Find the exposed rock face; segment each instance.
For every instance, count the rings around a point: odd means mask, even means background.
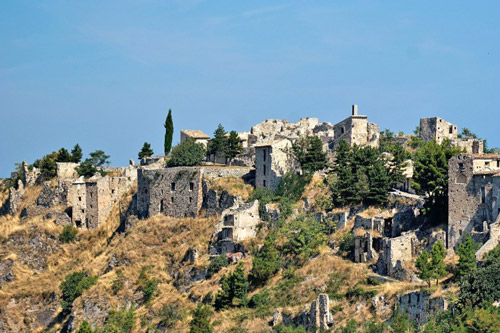
[[[397,301],[397,305],[402,311],[406,312],[411,319],[416,321],[420,325],[425,324],[432,315],[446,310],[448,307],[448,303],[444,297],[439,297],[431,298],[431,295],[425,292],[412,292],[407,294],[400,296]]]
[[[210,190],[206,188],[206,184],[204,182],[204,191],[205,195],[204,195],[202,207],[205,209],[207,216],[215,216],[221,214],[225,210],[233,206],[237,203],[238,198],[229,194],[227,191],[218,192],[218,191],[211,189]]]
[[[309,331],[319,332],[323,330],[328,330],[333,324],[333,318],[330,312],[329,307],[329,298],[327,294],[319,294],[316,300],[313,301],[310,306],[306,305],[303,313],[297,320],[299,324],[305,327]]]
[[[194,248],[189,248],[186,252],[183,259],[182,260],[183,264],[184,262],[188,262],[191,264],[195,264],[198,258],[199,254],[199,253],[198,249]]]
[[[6,283],[10,282],[14,279],[14,275],[13,270],[14,262],[12,259],[8,259],[0,263],[0,286]]]
[[[47,208],[52,207],[60,203],[59,199],[58,190],[56,187],[52,187],[50,183],[50,181],[47,181],[43,183],[43,187],[38,198],[36,202],[38,206],[46,207]]]
[[[23,182],[19,179],[17,189],[13,187],[9,188],[9,195],[7,203],[7,214],[14,215],[18,210],[20,203],[21,205],[23,194],[24,196],[24,186]]]
[[[72,320],[69,326],[70,331],[75,332],[83,320],[87,320],[91,325],[94,329],[98,326],[102,326],[104,323],[110,309],[110,304],[107,298],[102,296],[96,298],[94,297],[84,297],[81,302],[82,302],[81,307],[73,307],[71,315]],[[75,320],[77,318],[80,320]]]

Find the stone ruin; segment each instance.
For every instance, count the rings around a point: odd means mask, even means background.
[[[446,139],[450,140],[450,143],[463,149],[468,153],[472,153],[476,154],[483,153],[484,149],[484,144],[483,140],[471,138],[459,138],[458,133],[457,126],[439,117],[434,117],[430,118],[424,118],[420,119],[420,131],[419,135],[422,140],[427,141],[435,140],[439,145]]]
[[[489,226],[497,220],[500,215],[500,155],[492,154],[461,154],[450,159],[449,164],[448,177],[449,181],[448,190],[449,203],[448,222],[448,248],[455,248],[460,241],[464,233],[469,233],[477,242],[484,243],[489,239],[490,230]]]
[[[261,221],[259,215],[259,204],[258,199],[254,201],[246,204],[241,204],[238,202],[232,207],[227,209],[222,212],[219,223],[216,225],[215,232],[212,238],[211,254],[221,254],[225,253],[242,252],[240,251],[235,251],[238,247],[238,243],[256,236],[257,227]]]
[[[448,307],[448,303],[445,298],[441,296],[433,297],[428,292],[416,291],[399,296],[396,302],[396,307],[408,315],[409,319],[416,321],[419,326],[423,325],[435,314],[445,311]]]
[[[330,311],[329,298],[328,294],[319,294],[317,298],[309,305],[309,304],[304,305],[304,309],[302,313],[293,318],[279,311],[274,312],[271,324],[274,327],[281,325],[287,326],[293,324],[303,326],[309,332],[321,332],[328,331],[334,323],[333,317]]]
[[[287,150],[291,149],[292,143],[289,139],[284,139],[279,141],[267,144],[260,145],[255,148],[255,182],[256,188],[267,188],[271,190],[276,190],[282,178],[287,172],[295,169],[296,165],[294,160]]]

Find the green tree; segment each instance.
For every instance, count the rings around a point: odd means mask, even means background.
[[[291,153],[296,161],[298,162],[302,170],[306,172],[312,172],[324,169],[327,165],[327,154],[323,150],[323,144],[320,138],[316,136],[308,136],[306,137],[300,138],[293,143],[291,149]]]
[[[230,161],[235,157],[242,152],[242,148],[240,145],[240,139],[238,133],[235,131],[231,131],[228,138],[227,139],[227,145],[225,155],[225,157],[229,159]]]
[[[283,246],[283,250],[284,254],[293,256],[298,264],[302,264],[312,257],[316,256],[319,252],[318,247],[326,242],[326,238],[324,226],[314,218],[309,216],[300,216],[289,222],[289,224],[283,229],[287,240]]]
[[[202,303],[198,303],[196,308],[192,312],[192,319],[190,323],[190,333],[213,333],[213,328],[211,322],[211,318],[213,313],[211,309],[208,305],[203,305]]]
[[[210,278],[215,274],[220,271],[223,267],[227,267],[229,264],[227,256],[224,254],[220,254],[222,255],[217,256],[211,260],[209,265],[207,269],[207,278]]]
[[[152,268],[153,267],[149,266],[143,268],[140,273],[139,277],[137,281],[139,288],[143,293],[143,299],[145,304],[149,304],[155,295],[156,293],[158,283],[156,278],[150,278],[149,274]]]
[[[448,220],[448,160],[452,157],[460,153],[461,149],[450,144],[449,140],[444,140],[440,145],[433,141],[425,142],[416,152],[414,156],[414,177],[413,188],[420,194],[427,195],[424,214],[432,218],[432,220],[438,223]]]
[[[472,272],[476,271],[477,267],[477,263],[475,254],[478,249],[477,244],[473,240],[470,234],[465,234],[457,248],[457,254],[459,255],[459,259],[456,271],[456,276],[459,280]]]
[[[152,149],[150,144],[146,142],[144,142],[144,143],[141,150],[138,154],[138,159],[143,159],[143,158],[152,156],[154,153]]]
[[[76,333],[92,333],[93,331],[90,324],[87,320],[84,320],[80,325]]]
[[[233,304],[236,302],[236,305],[241,305],[246,306],[248,302],[247,293],[248,295],[248,280],[246,276],[244,270],[243,265],[240,261],[237,265],[235,270],[231,276],[230,281]]]
[[[431,262],[431,257],[428,251],[424,250],[423,250],[419,257],[417,259],[415,263],[416,268],[419,270],[418,274],[419,278],[427,282],[429,287],[430,287],[431,283],[431,279],[433,278],[433,272]]]
[[[166,120],[164,124],[165,131],[164,142],[164,151],[166,157],[170,152],[172,148],[172,142],[174,130],[174,127],[172,117],[172,113],[170,109],[169,108],[168,114]]]
[[[72,160],[72,156],[65,148],[61,148],[58,152],[56,161],[59,162],[71,162]]]
[[[76,144],[73,148],[71,152],[71,162],[78,163],[80,162],[83,156],[82,152],[82,148],[78,145],[80,144]]]
[[[443,277],[447,273],[446,268],[446,264],[445,266],[444,260],[446,256],[446,251],[442,242],[438,241],[431,247],[431,265],[433,273],[433,276],[436,280],[436,284],[440,283],[438,282],[439,278]]]
[[[366,197],[366,202],[369,204],[379,205],[383,205],[387,203],[387,199],[388,193],[390,189],[390,179],[386,169],[381,161],[378,161],[369,169],[368,174],[370,182],[369,191],[368,195]]]
[[[171,304],[165,304],[162,308],[159,314],[160,320],[158,325],[163,328],[165,328],[169,330],[174,328],[176,326],[177,322],[181,321],[184,317],[184,312],[178,303]]]
[[[103,150],[97,150],[89,154],[90,158],[85,159],[76,169],[79,176],[84,176],[85,178],[89,178],[93,176],[98,172],[105,176],[105,172],[101,169],[105,164],[109,164],[109,157],[111,156],[105,154]]]
[[[267,236],[265,240],[264,244],[261,250],[254,256],[251,272],[251,277],[252,281],[259,285],[264,284],[271,277],[278,272],[282,265],[280,257],[280,253],[277,248],[274,238],[271,236]]]
[[[230,307],[232,303],[232,298],[231,287],[230,282],[231,276],[223,275],[220,281],[219,280],[219,284],[221,288],[216,295],[214,305],[216,310],[224,309]]]
[[[228,144],[228,140],[227,133],[224,128],[220,123],[215,131],[213,137],[210,141],[208,145],[208,150],[209,154],[214,155],[215,158],[220,157],[226,157],[226,155]]]
[[[175,146],[172,150],[171,157],[167,164],[168,167],[183,166],[193,166],[200,165],[206,155],[206,151],[204,145],[200,143],[196,143],[193,139],[189,139]]]
[[[61,305],[64,313],[66,314],[70,312],[72,307],[73,302],[77,297],[81,296],[83,292],[93,286],[97,281],[97,276],[89,276],[85,271],[81,271],[70,274],[66,276],[64,281],[60,284],[60,288],[62,293],[61,300]]]
[[[63,229],[62,233],[60,234],[59,239],[62,243],[67,243],[74,242],[75,239],[78,232],[78,229],[72,226],[65,226]]]

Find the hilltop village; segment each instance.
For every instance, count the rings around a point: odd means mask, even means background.
[[[188,318],[200,316],[205,306],[214,307],[218,315],[214,329],[221,332],[233,330],[220,313],[262,308],[266,293],[274,293],[262,314],[252,313],[253,319],[239,319],[242,331],[285,331],[292,328],[313,331],[341,329],[353,324],[349,318],[373,318],[373,325],[392,325],[399,310],[411,321],[422,327],[450,306],[449,295],[456,294],[457,286],[435,283],[449,280],[458,257],[460,244],[471,241],[475,244],[473,255],[480,265],[500,242],[500,154],[485,153],[485,142],[467,130],[460,133],[456,125],[438,117],[420,119],[416,133],[408,135],[382,131],[353,105],[346,119],[334,124],[313,118],[301,118],[297,123],[268,119],[237,135],[238,149],[229,159],[225,154],[209,153],[196,165],[170,165],[173,156],[154,156],[148,154],[124,167],[99,166],[94,174],[82,175],[81,162],[56,162],[55,178],[47,179],[40,167],[23,162],[11,178],[3,199],[0,224],[3,246],[0,258],[0,331],[78,330],[87,324],[91,330],[109,324],[113,314],[135,310],[143,316],[132,323],[133,331],[185,331],[189,325]],[[65,299],[56,288],[66,275],[78,271],[98,279],[79,292],[61,312],[58,304]],[[442,156],[428,158],[443,163],[447,169],[437,171],[446,182],[438,185],[427,174],[423,148],[428,144],[445,151]],[[58,280],[49,294],[38,293],[35,300],[21,294],[23,278],[33,284],[38,283],[37,276]],[[198,130],[180,130],[180,144],[189,143],[210,151],[213,138]],[[133,265],[126,253],[147,245],[137,265],[143,267],[138,277],[123,277],[127,267]],[[442,272],[425,275],[425,267],[421,258],[442,251]],[[275,291],[282,287],[292,293],[296,285],[308,286],[304,304],[298,299],[288,302]],[[128,288],[141,291],[128,294],[118,287],[113,297],[103,291],[113,289],[120,277]],[[239,275],[244,277],[244,296],[228,287]],[[62,229],[73,235],[67,244],[59,244],[53,233]],[[90,267],[80,267],[69,258],[79,252],[87,253],[83,259]],[[259,270],[258,259],[270,264],[275,255],[276,266]],[[149,296],[146,286],[159,279],[163,281]],[[140,233],[154,232],[154,241],[138,239]],[[153,274],[149,267],[156,264],[165,266],[164,272]],[[173,322],[158,319],[167,307],[171,312],[167,315]],[[390,295],[381,286],[392,286],[398,291]],[[160,253],[154,252],[163,246],[174,246]],[[104,267],[94,259],[106,257]],[[52,272],[63,266],[65,274]],[[160,255],[162,262],[148,262]],[[342,307],[343,296],[351,305]],[[167,306],[176,303],[178,313]],[[166,300],[155,308],[155,300]],[[65,320],[57,319],[59,313],[65,314]],[[69,257],[56,264],[58,257]]]

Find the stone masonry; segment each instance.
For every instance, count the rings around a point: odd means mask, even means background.
[[[449,202],[448,227],[448,248],[454,248],[460,241],[464,233],[468,233],[473,235],[477,232],[488,232],[487,227],[496,220],[500,214],[500,155],[490,154],[481,154],[477,155],[467,154],[461,154],[450,159],[448,175],[449,180],[448,191]]]
[[[358,109],[357,105],[352,105],[352,115],[341,122],[337,123],[334,127],[334,142],[336,146],[342,139],[350,145],[367,146],[378,147],[379,143],[379,125],[367,122],[367,116],[363,115],[358,115]]]
[[[256,156],[255,160],[256,178],[256,188],[268,188],[272,190],[276,190],[283,176],[288,172],[294,170],[295,165],[292,156],[286,151],[292,147],[291,141],[287,139],[284,139],[279,141],[268,144],[264,144],[255,148],[255,152]]]
[[[419,326],[425,324],[429,319],[429,318],[438,313],[444,311],[448,308],[448,303],[443,296],[433,297],[428,293],[416,291],[398,297],[397,304],[398,308],[407,313],[409,318],[416,321]]]

